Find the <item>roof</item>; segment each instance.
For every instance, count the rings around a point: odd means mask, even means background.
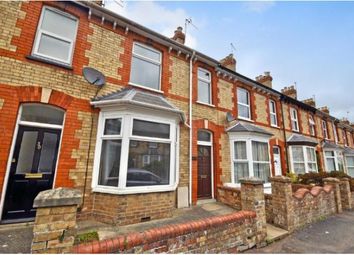
[[[273,134],[263,129],[251,124],[243,122],[239,122],[235,124],[235,125],[228,128],[227,129],[226,131],[229,132],[249,132],[263,134],[267,135],[272,136]]]
[[[102,96],[95,98],[90,103],[95,106],[102,106],[122,104],[129,104],[138,105],[149,108],[166,111],[173,112],[179,114],[184,122],[185,118],[183,111],[182,111],[176,107],[161,95],[157,95],[152,93],[136,89],[137,88],[125,88],[115,92]]]
[[[354,149],[347,147],[345,147],[344,150],[344,154],[354,154]]]
[[[332,149],[339,150],[343,150],[343,147],[340,146],[332,142],[328,141],[323,141],[322,144],[323,149]]]
[[[316,140],[299,134],[292,134],[287,141],[288,144],[291,145],[306,145],[315,146],[319,143]]]

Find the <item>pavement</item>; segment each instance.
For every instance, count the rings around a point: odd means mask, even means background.
[[[0,228],[0,254],[9,253],[30,253],[31,247],[31,243],[33,235],[33,226],[23,225],[9,226],[11,225],[2,225]]]
[[[326,220],[315,223],[295,232],[281,240],[259,249],[252,249],[244,252],[247,253],[354,253],[354,211],[346,211],[343,213],[328,217]]]

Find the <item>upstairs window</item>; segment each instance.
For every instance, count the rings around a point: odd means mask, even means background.
[[[297,131],[298,133],[299,129],[298,120],[297,110],[293,108],[290,109],[291,119],[291,123],[292,129],[293,131]]]
[[[130,84],[149,88],[155,90],[160,90],[161,70],[161,52],[144,45],[138,43],[134,43],[133,46],[132,59],[130,79]]]
[[[248,91],[244,89],[240,88],[237,88],[237,97],[238,103],[237,101],[238,111],[238,117],[241,118],[250,120],[251,119],[250,106],[250,96]]]
[[[315,136],[316,135],[315,130],[315,123],[313,117],[314,116],[310,116],[309,118],[309,122],[310,134],[311,136]]]
[[[323,136],[325,139],[328,139],[328,135],[327,122],[324,120],[322,120],[322,124]]]
[[[276,127],[278,126],[277,122],[276,105],[275,101],[271,100],[269,102],[270,116],[271,126],[275,126]]]
[[[41,16],[38,27],[33,49],[33,55],[43,58],[70,65],[71,64],[75,41],[77,32],[78,20],[74,17],[66,13],[60,11],[53,8],[48,7],[44,7]]]
[[[346,134],[346,130],[343,129],[342,132],[343,138],[343,142],[345,146],[348,146],[348,142]]]
[[[212,104],[211,91],[211,76],[210,72],[200,68],[198,68],[198,102],[209,104]]]
[[[332,122],[332,126],[334,135],[335,143],[338,143],[338,138],[337,129],[334,123],[335,122]]]

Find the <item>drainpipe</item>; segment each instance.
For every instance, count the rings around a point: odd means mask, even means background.
[[[192,73],[193,59],[195,55],[195,54],[194,50],[190,58],[189,69],[190,73],[189,71],[189,204],[191,207],[192,203],[192,147],[193,143],[192,138],[193,131],[192,112],[192,92],[193,88],[192,83]]]
[[[280,98],[281,106],[281,110],[283,122],[283,133],[285,145],[286,162],[287,164],[287,173],[290,173],[289,162],[288,149],[286,137],[285,124],[284,112],[283,107],[283,97]]]

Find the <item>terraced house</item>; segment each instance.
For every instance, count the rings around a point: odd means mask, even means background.
[[[181,28],[177,28],[172,38],[165,37],[106,9],[94,2],[0,2],[0,161],[1,223],[33,220],[35,213],[31,203],[40,191],[57,187],[74,187],[84,192],[84,202],[79,216],[121,225],[170,216],[175,208],[194,205],[201,201],[218,198],[217,185],[238,186],[242,177],[255,176],[264,180],[265,187],[269,187],[268,177],[276,175],[284,175],[288,172],[302,173],[313,171],[344,171],[354,176],[354,161],[353,126],[330,115],[327,108],[317,108],[313,100],[298,101],[293,85],[280,91],[272,90],[272,78],[268,71],[254,80],[237,73],[235,57],[230,55],[218,61],[184,45],[185,37]],[[94,86],[83,77],[84,67],[94,68],[105,74],[106,80],[104,86]]]

